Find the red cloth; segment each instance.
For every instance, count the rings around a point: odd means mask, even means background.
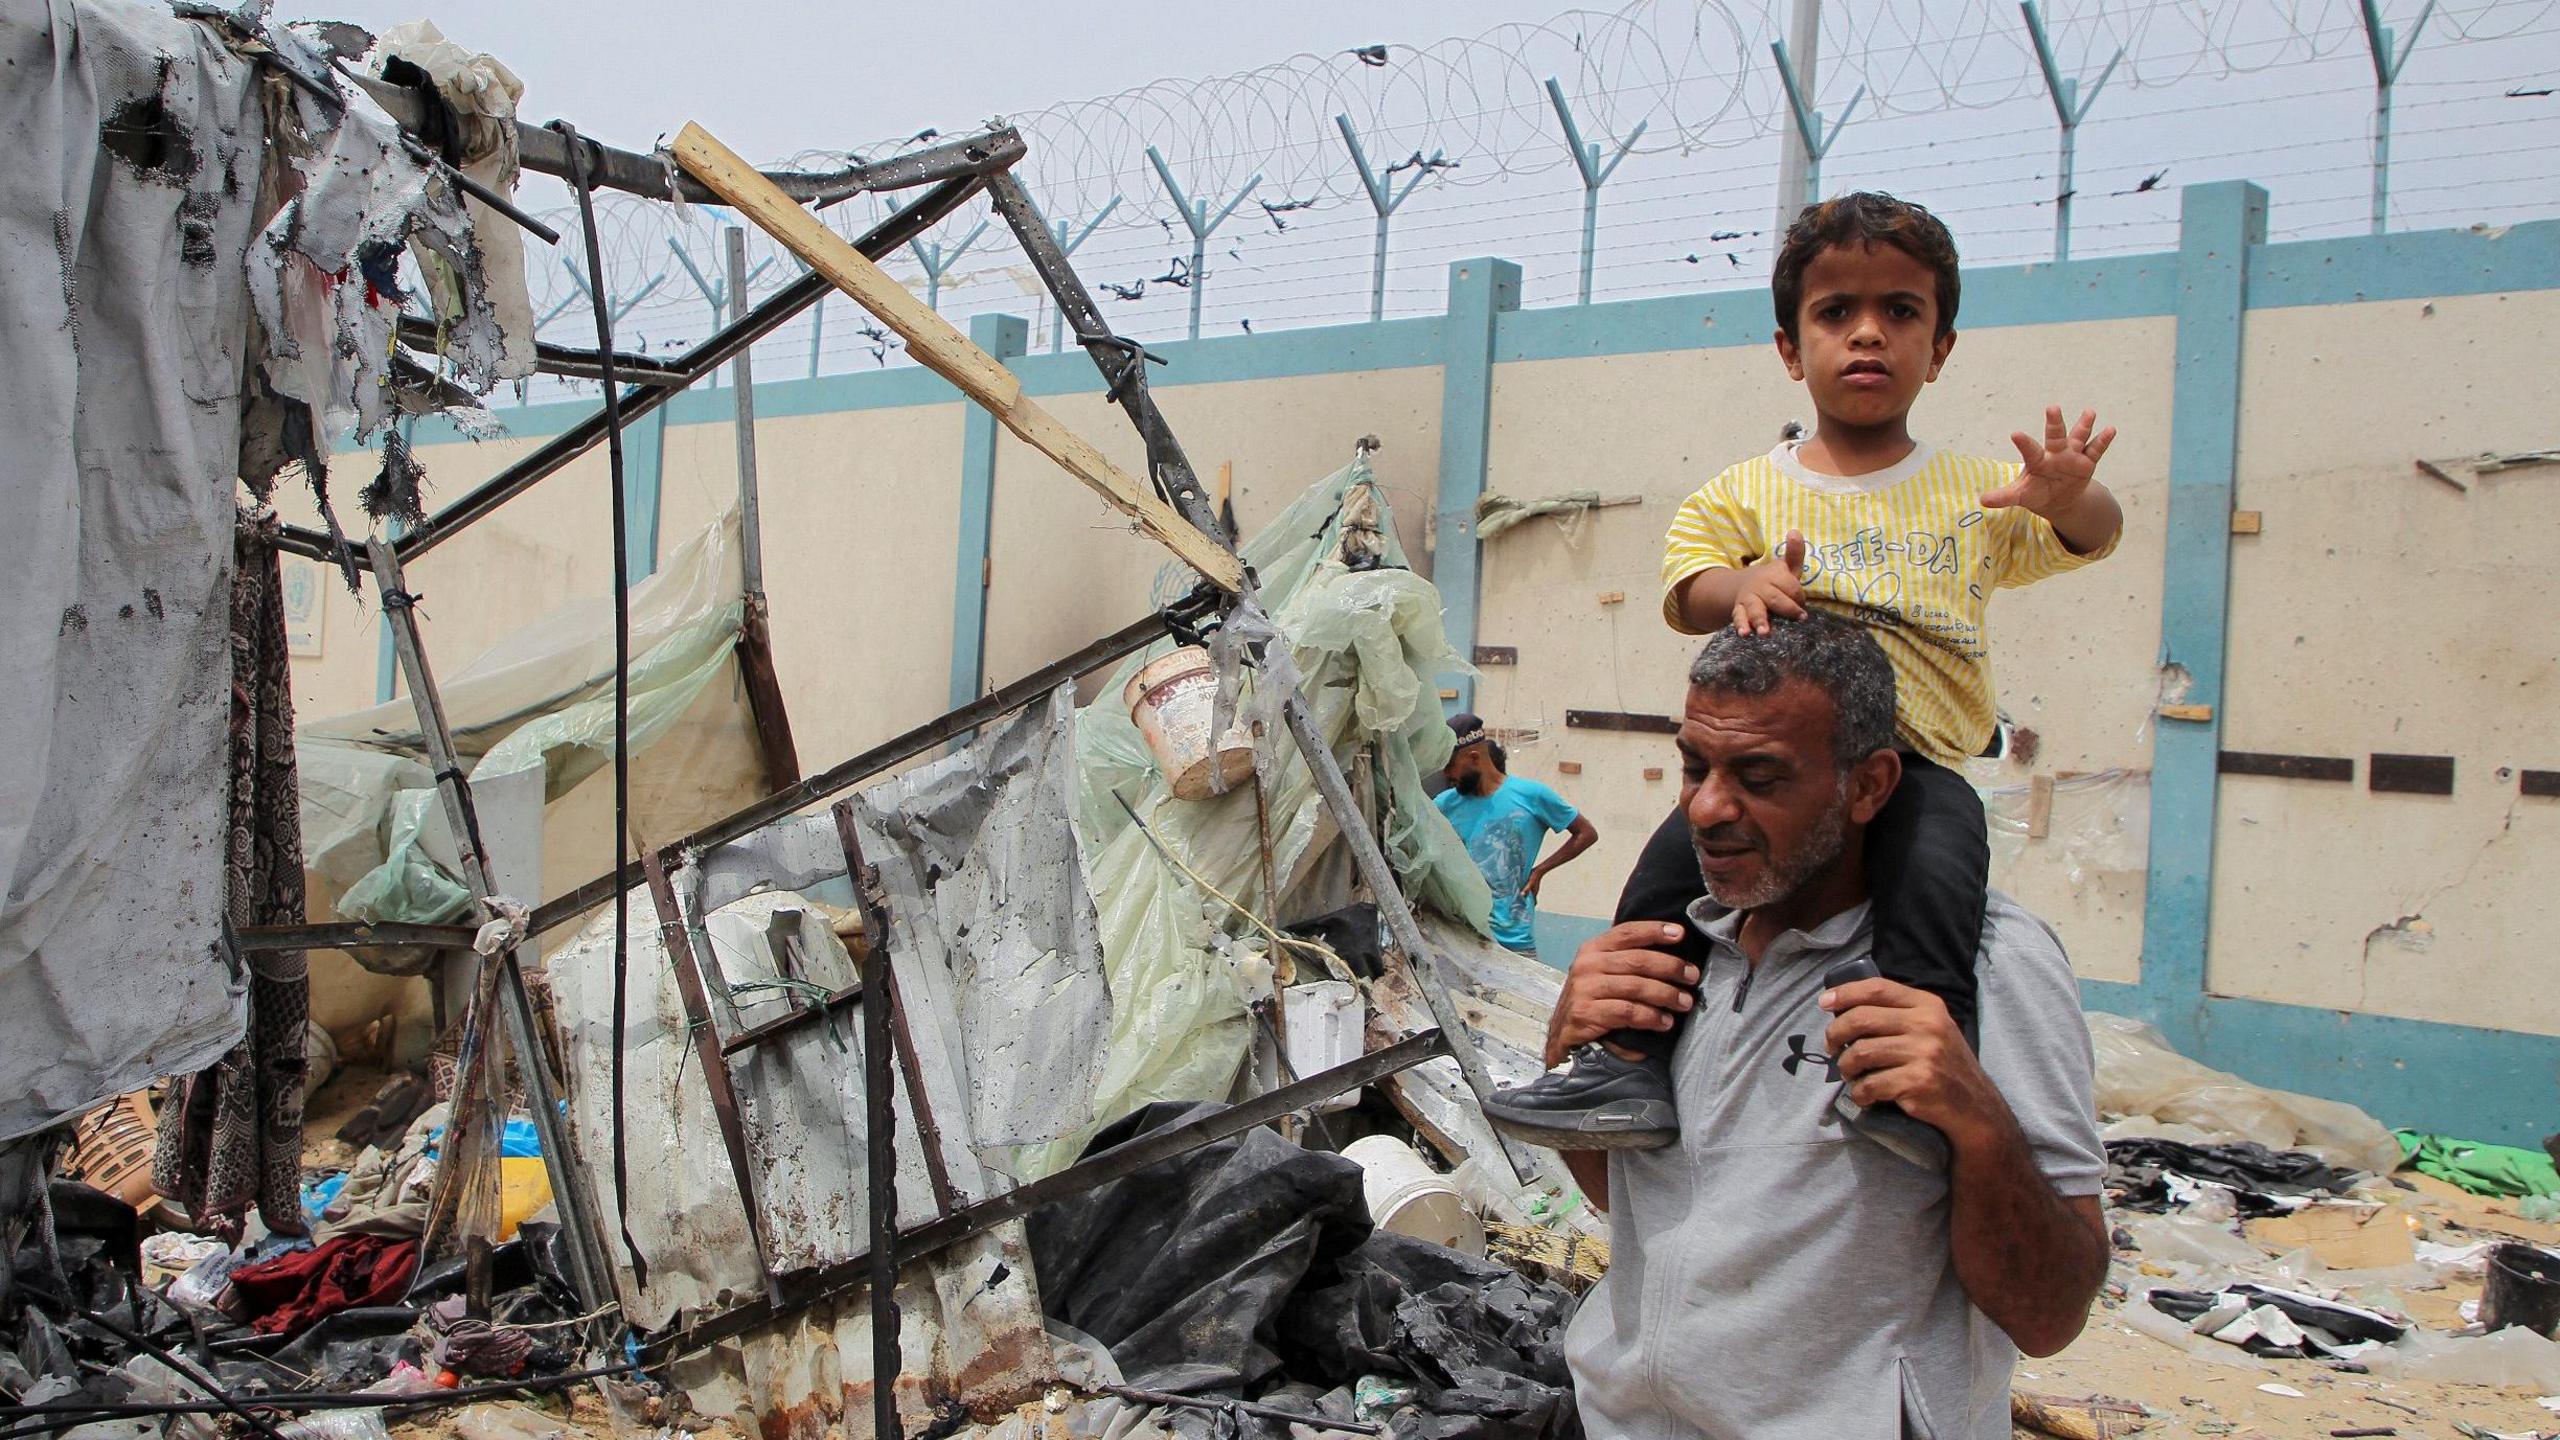
[[[419,1240],[347,1234],[312,1249],[290,1253],[232,1271],[230,1285],[253,1317],[252,1329],[261,1334],[293,1334],[340,1310],[399,1302],[417,1269]]]

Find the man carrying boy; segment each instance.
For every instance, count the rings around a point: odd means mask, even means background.
[[[2105,557],[2121,534],[2121,508],[2093,472],[2115,435],[2085,411],[2074,428],[2049,407],[2042,440],[2015,433],[2019,464],[1962,456],[1913,438],[1908,420],[1922,387],[1936,379],[1953,349],[1960,280],[1955,244],[1943,224],[1919,205],[1860,192],[1806,208],[1788,232],[1772,275],[1777,350],[1791,377],[1805,384],[1818,418],[1813,435],[1726,469],[1683,504],[1666,539],[1663,610],[1675,630],[1698,635],[1726,627],[1757,635],[1819,609],[1866,626],[1892,663],[1902,780],[1866,832],[1864,861],[1874,904],[1874,968],[1888,979],[1938,995],[1968,1042],[1975,1041],[1975,962],[1982,935],[1989,857],[1982,805],[1959,768],[1989,742],[1997,722],[1985,624],[1991,591],[2046,579]],[[1670,1074],[1680,1012],[1578,1051],[1573,1067],[1495,1096],[1484,1107],[1495,1125],[1528,1140],[1570,1150],[1660,1147],[1679,1135]],[[1675,811],[1649,841],[1614,918],[1683,926],[1679,947],[1695,964],[1703,953],[1689,910],[1704,892],[1701,874],[1733,861]],[[1920,1164],[1942,1163],[1943,1147],[1894,1140],[1899,1115],[1868,1121],[1869,1132]]]

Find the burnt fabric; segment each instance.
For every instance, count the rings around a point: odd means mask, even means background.
[[[1561,1344],[1573,1297],[1461,1252],[1371,1227],[1357,1163],[1300,1147],[1258,1128],[1046,1207],[1027,1222],[1046,1313],[1102,1343],[1132,1385],[1171,1392],[1261,1398],[1315,1414],[1350,1415],[1356,1384],[1364,1375],[1408,1379],[1419,1393],[1394,1420],[1396,1440],[1573,1440],[1581,1434]],[[1087,1155],[1218,1106],[1159,1103],[1112,1125],[1095,1139]],[[1176,1410],[1164,1418],[1181,1435],[1280,1434],[1274,1423]]]
[[[0,436],[7,436],[8,523],[0,526],[0,646],[9,680],[0,690],[0,1141],[35,1132],[163,1076],[203,1068],[240,1041],[245,980],[221,943],[224,703],[233,676],[226,649],[249,301],[242,277],[265,150],[255,63],[227,48],[218,25],[178,19],[164,0],[34,0],[0,7],[0,233],[10,244],[0,281]]]
[[[1173,1158],[1034,1213],[1027,1225],[1045,1312],[1106,1345],[1131,1385],[1179,1393],[1249,1393],[1278,1373],[1281,1361],[1272,1346],[1272,1328],[1289,1295],[1317,1259],[1336,1259],[1365,1241],[1370,1230],[1359,1165],[1335,1155],[1303,1150],[1263,1128]],[[1088,1157],[1151,1130],[1221,1107],[1204,1103],[1158,1102],[1106,1127],[1087,1147]]]
[[[244,951],[250,971],[248,1036],[211,1067],[180,1082],[177,1103],[165,1108],[154,1165],[154,1188],[190,1213],[198,1230],[235,1240],[252,1203],[271,1232],[300,1235],[307,1227],[298,1201],[309,993],[306,951]],[[228,736],[228,800],[225,861],[226,917],[233,928],[304,922],[305,885],[284,607],[272,522],[242,520],[236,541],[231,637],[233,679]]]
[[[348,1309],[390,1305],[401,1298],[416,1270],[420,1244],[415,1240],[390,1240],[374,1236],[340,1236],[310,1250],[297,1251],[232,1271],[231,1285],[252,1318],[251,1327],[260,1334],[294,1334],[331,1315]]]
[[[1581,1433],[1562,1347],[1563,1332],[1575,1300],[1558,1287],[1536,1284],[1505,1267],[1399,1234],[1380,1230],[1358,1249],[1300,1288],[1281,1317],[1277,1333],[1288,1372],[1295,1378],[1340,1386],[1374,1374],[1407,1377],[1418,1386],[1421,1417],[1397,1427],[1398,1440],[1566,1440]]]
[[[2332,1166],[2307,1153],[2272,1150],[2252,1142],[2201,1145],[2156,1138],[2133,1138],[2106,1142],[2108,1168],[2106,1186],[2124,1208],[2153,1211],[2167,1210],[2170,1203],[2165,1175],[2172,1173],[2233,1188],[2242,1214],[2268,1214],[2288,1207],[2277,1202],[2283,1198],[2346,1193],[2354,1184],[2356,1172]]]

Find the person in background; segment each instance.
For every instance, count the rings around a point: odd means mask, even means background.
[[[1543,877],[1589,850],[1599,837],[1595,826],[1553,789],[1537,781],[1507,775],[1505,751],[1487,733],[1481,718],[1465,712],[1449,719],[1456,745],[1443,774],[1449,786],[1436,797],[1439,810],[1451,823],[1492,890],[1491,932],[1496,942],[1517,953],[1536,956],[1534,924],[1538,891]],[[1551,832],[1566,835],[1565,843],[1544,860],[1537,857]]]

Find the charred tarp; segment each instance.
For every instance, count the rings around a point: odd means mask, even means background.
[[[0,178],[0,375],[0,433],[10,440],[15,508],[0,541],[0,656],[16,678],[0,709],[0,1140],[26,1134],[157,1077],[201,1069],[241,1037],[248,965],[224,933],[224,735],[231,718],[235,476],[262,500],[288,463],[320,486],[329,434],[377,430],[396,410],[464,408],[503,373],[501,331],[455,182],[357,87],[332,78],[328,28],[241,30],[239,17],[183,18],[197,8],[125,0],[52,0],[0,13],[0,138],[11,158]],[[427,362],[395,352],[406,257],[428,276],[442,346]]]
[[[0,1141],[41,1129],[104,1098],[213,1061],[241,1038],[246,968],[223,944],[224,758],[231,686],[230,617],[242,380],[250,317],[243,272],[264,148],[255,69],[207,31],[154,4],[15,5],[0,13],[0,141],[9,157],[0,174],[0,433],[9,440],[11,520],[0,528],[0,660],[12,675],[0,703]]]

